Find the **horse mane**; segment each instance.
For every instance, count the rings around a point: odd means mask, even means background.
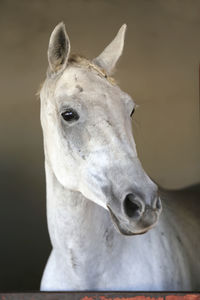
[[[114,78],[113,77],[108,75],[105,70],[96,64],[92,61],[81,55],[75,54],[71,54],[68,60],[68,64],[71,65],[76,64],[76,65],[84,67],[95,70],[96,71],[102,76],[106,78],[112,85],[116,85],[117,84]]]

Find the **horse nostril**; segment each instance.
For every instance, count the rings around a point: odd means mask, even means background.
[[[160,198],[158,197],[155,201],[155,208],[159,210],[163,207],[162,206]]]
[[[129,216],[127,217],[134,218],[134,217],[136,218],[140,216],[141,216],[143,210],[143,206],[142,206],[141,202],[135,199],[136,197],[132,194],[128,194],[125,199],[124,202],[124,207],[125,213]]]

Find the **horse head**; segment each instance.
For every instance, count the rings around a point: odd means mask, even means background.
[[[41,90],[41,120],[43,131],[46,162],[51,168],[58,182],[66,189],[80,192],[83,196],[108,210],[113,221],[118,231],[125,235],[141,234],[153,227],[157,223],[161,210],[161,203],[156,186],[145,172],[138,158],[132,131],[132,119],[135,108],[135,103],[129,95],[122,91],[111,76],[118,60],[123,50],[126,25],[122,26],[114,39],[97,58],[91,60],[78,56],[70,55],[70,42],[64,24],[60,22],[52,33],[49,41],[48,56],[49,65],[46,79]]]

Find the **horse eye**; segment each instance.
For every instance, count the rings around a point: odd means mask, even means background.
[[[135,111],[135,108],[134,108],[131,113],[130,116],[132,117]]]
[[[61,114],[64,120],[68,122],[75,121],[77,121],[79,119],[79,115],[78,114],[75,110],[71,109],[67,109]]]

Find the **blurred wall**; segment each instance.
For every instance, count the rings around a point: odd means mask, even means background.
[[[21,167],[29,166],[30,172],[38,172],[42,167],[42,141],[39,120],[39,103],[36,99],[35,94],[40,82],[44,79],[47,65],[46,53],[49,36],[55,25],[62,20],[66,23],[67,30],[70,37],[73,52],[81,53],[91,58],[99,54],[110,41],[124,22],[128,24],[124,53],[118,66],[116,77],[119,81],[121,88],[130,94],[139,106],[134,118],[133,125],[134,133],[140,158],[147,172],[162,186],[170,188],[179,188],[198,182],[200,177],[198,138],[199,129],[198,125],[199,109],[198,86],[198,67],[200,55],[200,1],[176,0],[171,1],[117,0],[100,1],[96,0],[60,0],[56,2],[52,0],[39,1],[7,0],[0,0],[0,25],[1,47],[0,66],[1,102],[0,106],[1,118],[0,134],[1,138],[1,158],[7,166],[12,162],[20,162]]]
[[[0,89],[1,93],[0,112],[0,174],[1,192],[0,229],[1,244],[0,257],[1,272],[0,277],[0,289],[17,289],[30,288],[39,284],[39,279],[50,249],[46,225],[45,206],[45,181],[44,176],[42,136],[39,117],[39,102],[34,95],[45,76],[47,64],[46,54],[49,36],[55,25],[62,20],[65,22],[72,46],[72,51],[85,55],[90,58],[96,57],[112,39],[123,23],[128,24],[124,53],[118,66],[116,77],[120,83],[121,88],[128,92],[139,106],[134,116],[133,129],[139,156],[146,171],[157,183],[167,188],[181,188],[200,182],[199,147],[199,96],[198,67],[200,55],[200,2],[185,0],[104,0],[36,0],[32,1],[18,0],[0,0]]]

